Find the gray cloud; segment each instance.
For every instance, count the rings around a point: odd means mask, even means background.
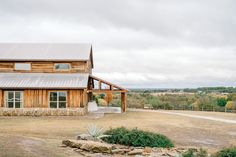
[[[236,2],[233,0],[191,0],[182,0],[178,1],[174,0],[94,0],[20,0],[1,0],[0,5],[0,42],[10,41],[71,42],[86,42],[93,43],[95,60],[95,74],[116,83],[129,87],[182,87],[213,86],[236,86],[236,61]]]

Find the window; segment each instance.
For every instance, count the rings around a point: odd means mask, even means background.
[[[18,70],[27,70],[27,71],[31,70],[31,64],[29,63],[15,63],[15,68],[13,69]]]
[[[50,108],[66,108],[67,97],[67,93],[65,92],[50,92]]]
[[[5,92],[6,100],[6,107],[9,108],[22,108],[23,106],[23,91],[7,91]]]
[[[54,69],[60,71],[61,70],[66,71],[70,70],[70,64],[68,63],[57,63],[55,64],[54,65]]]

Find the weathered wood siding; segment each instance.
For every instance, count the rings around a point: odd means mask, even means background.
[[[46,73],[53,73],[54,71],[54,63],[52,62],[32,62],[31,65],[31,72],[35,72]]]
[[[10,62],[0,62],[0,72],[13,72],[14,70],[14,63]]]
[[[45,108],[49,106],[49,101],[48,90],[24,90],[24,105],[23,103],[24,108],[35,108],[33,107],[41,108]]]
[[[68,107],[85,107],[88,101],[87,98],[87,94],[86,90],[69,90],[68,93]]]
[[[0,107],[4,107],[4,100],[3,102],[4,99],[3,92],[4,91],[0,90]]]
[[[0,62],[0,72],[17,72],[34,73],[91,73],[92,70],[91,61],[86,61],[68,62],[48,62],[44,61],[46,62]],[[15,70],[14,68],[14,64],[16,63],[31,63],[31,70],[27,71],[23,71]],[[54,64],[56,63],[68,63],[71,65],[71,69],[67,71],[64,70],[64,71],[55,70],[54,68]]]
[[[86,90],[44,90],[46,89],[35,90],[29,89],[31,90],[26,89],[28,90],[23,90],[24,92],[24,96],[23,98],[24,102],[23,107],[26,108],[48,108],[49,106],[49,92],[52,91],[67,91],[67,107],[70,108],[75,108],[84,107],[86,106],[88,101],[87,98],[87,94]],[[4,91],[2,90],[0,90],[0,97],[1,107],[5,106],[4,105],[3,96],[4,98]]]

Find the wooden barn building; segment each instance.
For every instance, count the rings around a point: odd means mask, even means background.
[[[101,79],[92,75],[92,70],[94,66],[92,45],[88,44],[66,43],[0,43],[0,115],[69,115],[83,115],[87,113],[87,106],[89,101],[92,101],[93,97],[93,93],[119,92],[121,96],[121,109],[124,113],[126,109],[126,94],[127,90],[121,87]]]

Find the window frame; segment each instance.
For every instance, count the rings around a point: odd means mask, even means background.
[[[20,107],[18,108],[24,108],[24,91],[16,90],[7,90],[9,91],[4,91],[4,100],[5,108],[11,108],[8,103],[11,102],[13,103],[13,105],[12,109],[19,109],[17,108],[16,107],[16,102],[19,102],[20,103]],[[9,92],[13,92],[13,98],[12,98],[13,100],[11,101],[10,102],[8,96]],[[20,92],[20,100],[18,101],[16,101],[16,92]]]
[[[32,63],[30,62],[26,62],[22,63],[18,62],[15,62],[14,65],[14,71],[32,71]],[[29,65],[30,69],[26,69],[28,70],[24,69],[16,69],[16,65],[19,64],[25,64]]]
[[[54,71],[70,71],[71,69],[71,63],[54,63]],[[68,65],[69,68],[67,69],[56,69],[56,65],[58,65],[59,64],[64,64]]]
[[[48,108],[53,109],[63,109],[65,108],[60,108],[59,105],[60,102],[64,102],[66,104],[65,107],[66,109],[67,107],[68,95],[67,91],[49,91],[48,94]],[[60,101],[59,98],[59,93],[61,92],[65,93],[66,99],[66,101]],[[57,100],[55,101],[51,101],[50,98],[50,94],[53,93],[57,93]],[[57,106],[56,108],[52,108],[50,104],[52,103],[50,102],[56,102]]]

